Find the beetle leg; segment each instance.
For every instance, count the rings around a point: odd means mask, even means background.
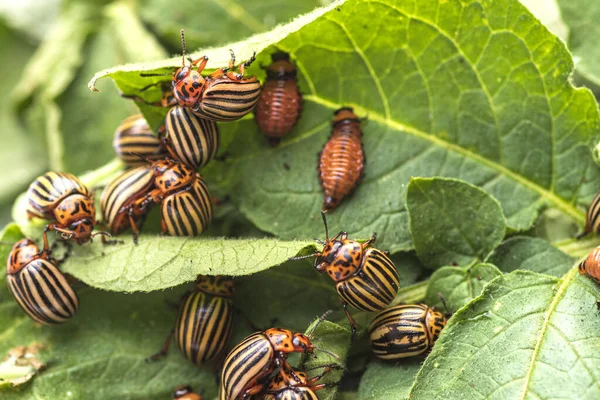
[[[168,350],[170,345],[171,340],[174,334],[174,329],[172,329],[169,333],[166,339],[159,352],[156,353],[147,358],[146,359],[147,362],[156,361],[164,357],[168,354]]]
[[[324,368],[323,372],[307,380],[307,383],[312,386],[315,383],[321,379],[327,374],[333,370],[336,369],[343,369],[343,367],[338,364],[323,364],[325,365],[321,365],[306,369],[304,370],[307,371],[313,370],[315,369]]]
[[[240,74],[238,75],[240,80],[242,79],[245,74],[245,68],[248,67],[255,61],[256,57],[255,58],[256,52],[254,52],[250,59],[245,62],[241,64],[240,64],[239,68]]]
[[[242,396],[242,399],[245,400],[250,398],[255,395],[257,395],[263,391],[264,385],[263,383],[259,383],[247,389]]]
[[[344,311],[350,324],[352,333],[351,337],[351,341],[354,341],[356,338],[357,325],[355,321],[347,309],[347,304],[343,299],[342,301],[342,305],[344,309]]]
[[[236,59],[234,51],[231,49],[230,48],[230,52],[231,58],[229,64],[229,70],[233,70],[235,67],[235,61]]]
[[[369,246],[373,243],[375,242],[377,234],[375,233],[373,233],[372,237],[361,245],[361,247],[363,250]]]
[[[205,55],[191,62],[192,65],[198,65],[198,72],[202,72],[206,67],[208,61],[208,57]]]
[[[323,389],[335,387],[339,385],[339,381],[337,382],[329,383],[325,383],[316,385],[312,385],[311,384],[310,389],[314,391],[318,391]]]
[[[53,230],[53,228],[51,225],[47,225],[44,229],[43,236],[43,248],[41,252],[40,251],[40,255],[50,256],[52,251],[51,250],[49,246],[47,235],[48,230]]]
[[[278,366],[280,370],[280,374],[284,375],[285,376],[287,381],[293,380],[298,383],[302,382],[302,380],[296,373],[296,372],[291,366],[288,361],[281,357],[277,357],[275,360],[277,365]]]
[[[128,211],[128,217],[132,231],[133,239],[135,245],[139,244],[138,243],[138,239],[139,231],[133,217],[133,207],[130,207]]]

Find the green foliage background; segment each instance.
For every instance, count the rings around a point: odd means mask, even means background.
[[[181,64],[178,30],[185,27],[189,48],[210,56],[209,70],[226,64],[231,47],[242,60],[256,51],[258,60],[249,71],[264,80],[264,70],[276,48],[290,53],[298,67],[305,108],[300,122],[278,148],[270,148],[250,117],[221,126],[224,161],[215,161],[202,171],[214,195],[232,198],[218,209],[208,234],[194,239],[158,236],[158,214],[151,215],[137,247],[124,235],[125,244],[107,248],[98,243],[76,247],[62,269],[75,278],[82,304],[78,315],[62,327],[39,327],[23,314],[4,285],[0,285],[0,357],[16,346],[40,343],[47,368],[25,384],[13,388],[7,381],[17,370],[0,363],[0,397],[8,399],[56,399],[72,398],[167,399],[175,385],[190,384],[212,399],[217,391],[212,367],[195,368],[174,348],[164,361],[149,364],[143,360],[157,350],[177,317],[167,303],[176,303],[198,273],[237,275],[236,305],[258,326],[277,325],[303,331],[328,308],[336,311],[316,332],[316,344],[337,353],[346,370],[328,378],[341,384],[319,394],[322,399],[568,398],[593,399],[600,397],[600,320],[596,305],[600,291],[595,283],[577,273],[576,263],[600,242],[595,236],[573,240],[584,224],[585,208],[600,188],[600,170],[591,155],[600,135],[600,115],[594,93],[600,93],[599,2],[580,0],[416,0],[209,1],[205,2],[156,0],[106,1],[65,0],[45,2],[34,10],[25,5],[0,11],[0,47],[3,53],[0,108],[0,220],[3,244],[27,236],[39,240],[44,223],[25,219],[23,191],[36,176],[51,168],[78,174],[87,185],[100,188],[123,169],[112,149],[113,132],[123,118],[137,111],[135,103],[120,97],[118,91],[154,101],[161,95],[158,89],[141,90],[150,83],[168,82],[169,76],[144,77],[139,74],[169,73]],[[430,355],[386,365],[370,356],[365,330],[354,344],[331,280],[316,273],[308,262],[285,262],[290,257],[316,250],[311,238],[324,236],[319,214],[322,197],[316,174],[316,155],[329,135],[332,111],[350,105],[362,117],[367,164],[365,178],[353,196],[329,216],[331,231],[345,230],[360,240],[378,232],[377,248],[390,251],[401,276],[401,289],[394,303],[423,302],[441,308],[440,292],[454,314]],[[157,127],[166,110],[138,105],[148,120]],[[251,332],[239,318],[233,342]],[[373,314],[354,312],[360,326],[366,328]],[[333,361],[323,353],[305,365]],[[0,244],[0,258],[6,257],[11,246]]]

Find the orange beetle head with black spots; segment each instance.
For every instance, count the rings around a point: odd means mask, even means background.
[[[316,239],[318,243],[324,246],[322,250],[311,255],[294,257],[290,260],[297,260],[311,257],[315,257],[314,266],[318,271],[326,271],[329,276],[336,282],[347,279],[359,269],[363,259],[363,250],[364,246],[359,242],[354,240],[348,239],[348,234],[345,232],[341,232],[333,238],[329,238],[327,222],[324,211],[321,211],[322,217],[325,226],[326,234],[326,241]]]
[[[301,353],[312,353],[314,350],[314,346],[306,335],[299,333],[292,333],[291,330],[279,328],[272,328],[265,331],[265,334],[273,347],[275,351],[283,353],[292,353],[296,352]]]
[[[195,62],[191,62],[189,66],[185,66],[185,60],[186,52],[184,32],[185,31],[181,30],[182,50],[183,48],[182,61],[182,67],[178,69],[173,73],[172,84],[173,95],[179,104],[184,107],[194,107],[200,100],[206,81],[199,71],[193,69]]]

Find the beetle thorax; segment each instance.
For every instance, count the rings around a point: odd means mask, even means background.
[[[234,293],[234,283],[232,278],[223,276],[217,276],[199,275],[196,281],[196,288],[201,291],[205,293],[210,295],[222,297],[229,298],[233,297]]]
[[[73,194],[66,197],[60,201],[54,210],[54,215],[57,222],[63,226],[67,226],[78,220],[87,219],[91,220],[94,224],[96,211],[94,202],[87,196],[80,194]]]
[[[290,330],[286,329],[276,328],[272,328],[265,331],[265,335],[266,335],[274,350],[279,351],[285,353],[289,353],[294,352],[292,342],[293,334]]]
[[[196,176],[193,170],[180,163],[175,163],[166,159],[165,161],[155,162],[155,184],[157,188],[165,194],[181,190],[190,186],[195,180]]]
[[[192,107],[197,104],[200,100],[206,81],[202,75],[198,71],[194,71],[191,67],[185,66],[176,71],[173,76],[173,94],[179,104],[185,107]]]
[[[363,251],[360,243],[353,240],[330,240],[325,246],[320,257],[316,260],[315,265],[318,270],[325,270],[330,277],[336,282],[338,282],[348,278],[360,269],[363,256]]]
[[[28,265],[32,261],[39,258],[39,249],[35,243],[29,239],[22,239],[14,245],[12,250],[7,260],[7,274],[16,274]]]

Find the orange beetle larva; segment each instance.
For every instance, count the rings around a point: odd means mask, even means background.
[[[272,145],[277,145],[282,137],[286,136],[291,130],[298,120],[302,111],[303,105],[303,99],[298,87],[295,66],[290,62],[288,54],[283,52],[277,52],[272,55],[272,64],[266,68],[267,72],[267,78],[255,109],[255,119],[259,128],[268,139]]]
[[[337,207],[341,201],[355,189],[362,175],[364,167],[364,152],[362,146],[362,132],[360,126],[360,120],[354,113],[352,108],[341,108],[334,113],[332,134],[320,154],[318,167],[319,177],[324,194],[323,210],[331,210]]]

